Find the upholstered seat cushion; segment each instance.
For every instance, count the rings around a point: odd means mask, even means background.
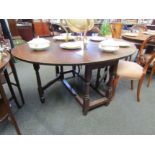
[[[152,55],[151,53],[148,53],[144,55],[144,57],[146,61],[147,62],[148,62]],[[153,65],[155,61],[155,60],[154,58],[150,65],[150,66],[154,66]]]
[[[140,79],[141,75],[142,77],[143,71],[143,67],[138,64],[134,62],[128,61],[120,60],[118,64],[117,75],[121,78],[125,78],[133,80]]]

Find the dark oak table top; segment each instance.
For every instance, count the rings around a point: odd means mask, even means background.
[[[112,53],[108,53],[101,51],[98,47],[98,42],[89,41],[87,45],[87,49],[85,50],[82,49],[78,50],[67,50],[60,48],[60,44],[63,43],[59,41],[55,41],[51,38],[47,38],[51,41],[51,43],[50,47],[46,50],[42,51],[35,51],[29,48],[28,44],[27,43],[22,45],[20,45],[12,49],[12,54],[15,58],[31,63],[35,63],[47,65],[82,65],[98,63],[102,62],[106,62],[116,60],[127,57],[135,53],[136,48],[134,44],[131,43],[131,46],[126,48],[121,48],[116,52]]]
[[[141,33],[137,36],[133,36],[135,37],[124,35],[122,35],[122,38],[128,41],[134,42],[137,43],[141,43],[149,37],[152,35],[149,35]],[[152,45],[154,44],[155,46],[155,42],[151,42],[151,46]]]

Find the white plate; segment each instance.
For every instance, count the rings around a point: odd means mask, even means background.
[[[122,35],[134,37],[138,36],[138,33],[125,33]]]
[[[42,44],[47,44],[45,43],[50,44],[50,41],[46,39],[42,38],[35,38],[33,39],[27,43],[32,45],[33,44],[37,45]]]
[[[68,42],[60,44],[60,47],[64,49],[81,49],[81,44],[78,42]]]
[[[103,46],[108,46],[112,47],[115,46],[113,47],[119,46],[118,42],[115,40],[111,38],[109,39],[107,39],[99,43]]]
[[[99,49],[103,51],[108,52],[110,53],[115,52],[119,50],[119,46],[102,46],[100,43],[99,45]]]
[[[145,31],[142,33],[149,35],[155,35],[155,31],[153,30],[147,30],[149,31]]]
[[[62,41],[66,40],[67,35],[66,37],[66,35],[61,35],[59,36],[54,36],[53,39],[56,40]],[[76,37],[74,36],[68,36],[68,40],[75,40]]]
[[[67,33],[61,33],[60,36],[67,36]],[[69,36],[73,35],[71,34],[73,33],[68,33]]]
[[[98,42],[105,40],[107,38],[100,36],[92,36],[91,38],[90,36],[90,40]]]
[[[120,48],[121,47],[130,47],[131,45],[131,44],[125,41],[117,41]]]

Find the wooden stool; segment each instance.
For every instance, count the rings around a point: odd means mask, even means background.
[[[10,109],[8,100],[7,99],[4,89],[2,85],[3,85],[1,78],[0,80],[0,93],[1,97],[0,102],[0,122],[6,119],[10,120],[14,127],[15,127],[17,134],[21,134],[21,133],[14,117]],[[5,55],[0,62],[0,73],[2,76],[2,72],[7,69],[6,68],[6,67],[10,60],[10,54],[7,52],[5,52]]]
[[[21,133],[18,126],[14,116],[13,115],[10,109],[8,101],[1,82],[0,80],[0,92],[1,96],[0,103],[0,122],[6,119],[8,119],[12,124],[14,126],[17,133],[18,134],[20,135]]]

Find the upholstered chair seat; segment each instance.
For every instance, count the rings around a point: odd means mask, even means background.
[[[122,60],[120,60],[118,64],[117,75],[122,78],[128,78],[126,79],[136,80],[140,79],[143,73],[143,67],[138,64],[134,62]]]

